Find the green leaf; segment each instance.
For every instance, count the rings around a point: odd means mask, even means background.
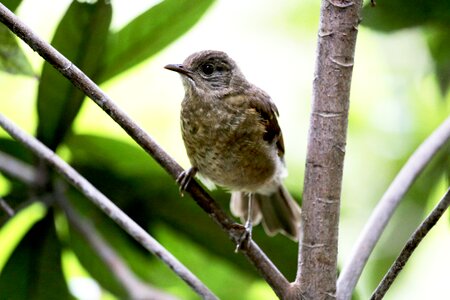
[[[2,245],[0,253],[0,273],[8,260],[20,242],[37,221],[41,220],[47,213],[47,208],[43,203],[34,202],[34,203],[19,211],[15,211],[15,215],[8,219],[6,223],[1,226],[0,233],[0,245]]]
[[[199,0],[195,1],[185,0],[165,0],[149,9],[133,20],[119,31],[109,35],[104,59],[99,80],[101,82],[105,81],[132,67],[155,54],[171,43],[183,34],[196,23],[215,0]]]
[[[446,0],[425,1],[419,0],[378,0],[376,7],[371,7],[369,3],[363,8],[362,15],[363,19],[362,23],[363,25],[376,30],[385,31],[393,31],[412,27],[439,23],[449,25],[450,23],[450,1]]]
[[[15,11],[22,1],[23,0],[3,0],[2,3],[5,6],[10,10],[13,12]]]
[[[52,45],[68,58],[74,64],[80,68],[86,75],[95,80],[101,58],[103,54],[104,48],[112,13],[111,5],[106,3],[110,1],[98,1],[94,4],[83,3],[74,0],[59,25],[53,38]],[[52,149],[56,149],[69,131],[85,97],[83,93],[74,86],[50,65],[45,62],[39,86],[37,106],[39,120],[37,132],[37,137]]]
[[[30,64],[19,45],[13,34],[7,27],[2,24],[0,27],[0,70],[12,74],[18,74],[30,76],[35,76],[35,75]]]
[[[6,26],[0,25],[0,70],[12,74],[18,74],[30,76],[34,76],[35,75],[30,64],[19,45],[13,34]],[[13,12],[15,11],[22,1],[20,0],[5,0],[1,3]]]
[[[429,49],[434,62],[435,70],[440,88],[443,95],[447,92],[450,84],[450,43],[448,42],[450,38],[449,27],[450,29],[450,1],[446,0],[427,1],[415,0],[410,1],[404,0],[384,1],[377,1],[377,7],[371,7],[369,4],[364,7],[362,12],[363,18],[362,24],[368,27],[376,30],[390,32],[402,29],[421,26],[426,30]]]
[[[427,35],[427,39],[429,50],[434,62],[434,66],[438,81],[440,89],[442,94],[445,95],[450,85],[450,31],[448,27],[438,27],[429,30]]]
[[[48,213],[44,218],[35,224],[32,228],[25,236],[14,251],[5,266],[0,276],[0,299],[19,300],[33,299],[52,300],[71,299],[62,271],[61,264],[61,246],[57,237],[52,213]]]

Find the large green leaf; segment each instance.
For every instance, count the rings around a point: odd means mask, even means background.
[[[35,75],[29,62],[19,46],[17,41],[12,33],[7,27],[0,23],[0,70],[12,74],[20,74],[29,76],[33,76]]]
[[[442,94],[445,94],[448,89],[450,85],[450,27],[437,27],[439,28],[429,29],[427,37],[428,45],[432,58],[433,58],[435,70],[439,84]]]
[[[41,221],[37,222],[25,236],[14,251],[5,266],[0,276],[0,299],[17,300],[26,300],[30,299],[39,300],[52,300],[71,299],[62,271],[61,264],[61,247],[58,239],[56,235],[52,213],[48,213]]]
[[[103,54],[104,48],[112,13],[111,5],[104,1],[98,1],[94,4],[83,2],[74,1],[69,8],[59,25],[53,38],[52,45],[61,52],[87,75],[95,80],[101,58]],[[55,149],[61,142],[69,130],[82,104],[85,95],[75,87],[49,64],[45,62],[39,87],[37,104],[39,121],[37,132],[37,137],[49,147]]]
[[[99,81],[103,82],[150,57],[168,45],[183,34],[195,24],[205,12],[214,0],[199,0],[195,1],[185,0],[165,0],[149,9],[133,20],[119,31],[109,35]]]
[[[374,29],[384,31],[392,31],[417,26],[437,24],[443,24],[450,25],[450,1],[446,0],[425,1],[419,0],[378,0],[376,6],[372,7],[368,3],[363,9],[362,13],[363,19],[362,24]]]
[[[450,1],[446,0],[427,1],[415,0],[410,1],[404,0],[395,0],[391,1],[383,0],[377,2],[377,6],[373,7],[366,5],[363,10],[363,25],[376,30],[389,32],[414,27],[422,27],[426,30],[429,49],[434,62],[435,70],[438,81],[442,94],[446,93],[450,84],[450,45],[449,40],[450,36],[449,32],[450,24]]]
[[[2,4],[6,6],[9,10],[14,11],[15,11],[22,1],[23,0],[2,0]]]

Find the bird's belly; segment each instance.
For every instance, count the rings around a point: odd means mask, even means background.
[[[282,163],[276,152],[275,147],[263,140],[262,133],[256,128],[237,126],[221,126],[218,123],[207,126],[200,124],[196,124],[192,127],[184,123],[183,133],[186,149],[192,165],[196,167],[201,175],[212,181],[216,184],[232,190],[248,191],[249,192],[257,190],[268,182],[273,181],[273,177],[277,174]]]

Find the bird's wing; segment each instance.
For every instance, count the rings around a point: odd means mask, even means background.
[[[259,113],[261,117],[261,121],[265,127],[265,134],[263,135],[263,139],[270,143],[275,141],[278,151],[278,156],[283,157],[285,152],[284,143],[282,134],[281,129],[278,123],[277,116],[279,115],[278,110],[276,106],[271,99],[264,91],[258,90],[251,93],[252,97],[248,97],[250,107],[255,109]]]

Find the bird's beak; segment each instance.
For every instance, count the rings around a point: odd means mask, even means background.
[[[164,68],[169,70],[174,71],[183,75],[185,75],[191,78],[192,72],[191,70],[187,69],[184,65],[180,64],[169,64],[164,67]]]

